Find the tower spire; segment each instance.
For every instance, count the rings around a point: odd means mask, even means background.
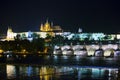
[[[46,23],[50,23],[48,21],[48,17],[46,20]]]
[[[53,27],[53,22],[51,22],[51,27]]]
[[[41,22],[40,31],[43,31],[44,30],[43,25]]]

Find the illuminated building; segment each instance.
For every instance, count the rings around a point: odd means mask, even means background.
[[[42,38],[48,37],[47,36],[47,34],[51,36],[55,36],[57,34],[61,34],[62,30],[60,26],[53,26],[53,23],[50,24],[48,21],[48,20],[44,23],[46,24],[41,24],[40,29],[40,31],[36,32],[30,32],[32,31],[24,32],[17,32],[17,33],[12,31],[12,28],[8,27],[6,39],[2,39],[5,40],[14,40],[14,39],[18,34],[20,37],[20,39],[27,39],[31,41],[32,39],[33,41],[33,35],[36,35]]]
[[[48,21],[48,19],[44,25],[42,24],[41,23],[40,30],[40,31],[45,32],[51,32],[49,31],[54,32],[61,32],[62,30],[62,28],[61,27],[57,25],[58,26],[53,26],[53,22],[51,22],[51,25]]]
[[[59,33],[60,32],[61,34],[62,30],[60,26],[53,26],[53,23],[50,24],[48,21],[48,19],[45,24],[41,24],[40,29],[41,32],[45,32],[50,35],[53,36],[55,36],[55,33]]]
[[[92,40],[102,40],[100,41],[105,40],[105,37],[107,38],[106,40],[114,40],[116,37],[116,39],[120,39],[120,34],[112,34],[98,33],[83,33],[81,28],[78,29],[78,33],[64,32],[63,31],[60,26],[54,26],[52,22],[50,24],[48,21],[47,19],[45,23],[40,25],[40,31],[34,32],[29,31],[27,32],[14,32],[13,33],[12,28],[9,27],[7,31],[7,35],[6,39],[3,40],[14,40],[14,38],[18,35],[20,35],[20,39],[25,39],[32,40],[33,38],[33,36],[34,34],[42,38],[45,38],[49,35],[54,37],[55,35],[59,35],[63,36],[63,37],[68,39],[69,40],[73,40],[78,39],[82,41],[87,40],[85,39]]]
[[[14,36],[15,36],[12,30],[12,28],[8,27],[7,34],[7,40],[14,40]]]
[[[60,46],[55,45],[57,44],[53,44],[56,46],[58,47],[55,47],[53,53],[54,54],[58,54],[62,55],[60,54],[67,55],[71,55],[88,56],[110,56],[114,53],[115,53],[114,56],[120,56],[120,49],[117,49],[117,44],[120,43],[120,34],[113,34],[97,33],[83,33],[81,28],[78,29],[78,33],[64,32],[63,31],[60,26],[53,26],[53,23],[49,23],[47,19],[47,21],[45,23],[40,25],[40,31],[36,32],[30,32],[32,31],[24,32],[19,32],[17,33],[13,32],[12,28],[8,27],[6,39],[3,40],[14,40],[16,36],[20,35],[19,36],[19,39],[24,40],[24,39],[28,39],[28,40],[32,41],[34,37],[33,36],[34,34],[35,38],[41,37],[39,38],[45,38],[49,35],[48,34],[53,37],[57,35],[60,35],[66,39],[73,41],[73,40],[84,41],[89,41],[87,42],[92,41],[94,43],[98,43],[98,41],[106,41],[116,40],[116,42],[114,41],[114,44],[110,44],[112,43],[105,45],[107,44],[103,44],[101,45],[101,49],[99,49],[100,46],[97,44],[86,44],[86,48],[82,48],[85,46],[82,44],[65,45],[61,43]]]

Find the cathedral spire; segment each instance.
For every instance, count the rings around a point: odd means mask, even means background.
[[[51,27],[53,27],[53,22],[51,22]]]
[[[7,34],[7,38],[8,40],[13,39],[14,39],[14,35],[11,27],[8,26]]]
[[[81,27],[80,29],[79,27],[78,32],[81,33],[82,31]]]
[[[46,20],[46,23],[50,23],[48,21],[48,17]]]
[[[41,22],[40,31],[44,30],[43,25]]]
[[[9,25],[8,28],[8,32],[12,32],[12,29]]]

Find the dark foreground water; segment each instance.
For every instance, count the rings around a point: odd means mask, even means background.
[[[9,58],[7,59],[1,58],[0,63],[0,80],[120,80],[120,59],[118,58],[106,58],[92,57],[88,57],[84,58],[77,56],[55,56],[57,55],[51,56],[47,55],[43,56],[39,55],[41,56],[29,56],[19,57],[14,59]]]
[[[0,67],[0,80],[7,80],[5,79],[14,80],[120,80],[120,73],[118,68],[114,68],[102,67],[92,67],[86,66],[88,67],[82,66],[51,66],[45,65],[47,66],[33,65],[21,65],[15,64],[17,65],[9,64],[1,64]]]

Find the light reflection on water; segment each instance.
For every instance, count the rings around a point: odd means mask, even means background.
[[[9,79],[13,79],[15,78],[19,79],[18,78],[22,80],[26,80],[26,79],[30,78],[30,80],[32,80],[34,78],[36,80],[54,80],[52,79],[58,80],[58,79],[62,80],[63,78],[67,80],[67,79],[72,78],[76,80],[86,80],[86,78],[89,79],[96,79],[100,78],[104,79],[105,77],[105,80],[117,80],[118,76],[118,68],[114,68],[98,67],[88,67],[72,66],[46,66],[30,65],[0,65],[1,68],[1,66],[4,67],[2,66],[7,67],[2,69],[7,69],[5,70],[1,70],[0,72],[5,73],[5,72],[1,72],[4,71],[6,71],[6,76],[8,80]]]
[[[11,78],[9,77],[15,77],[16,75],[16,71],[15,66],[11,65],[7,65],[6,67],[7,73],[7,77]]]

